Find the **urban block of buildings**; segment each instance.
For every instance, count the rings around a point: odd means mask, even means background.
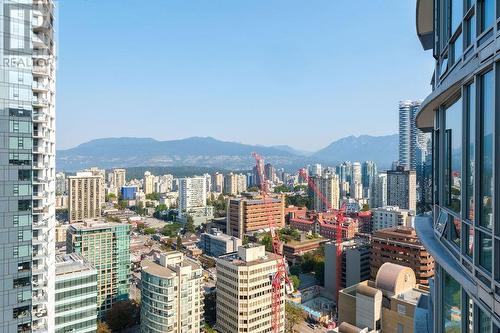
[[[236,237],[225,234],[221,231],[215,228],[211,228],[207,233],[202,233],[200,237],[200,241],[198,245],[204,254],[211,256],[216,257],[229,253],[237,251],[238,247],[242,245],[242,240]]]

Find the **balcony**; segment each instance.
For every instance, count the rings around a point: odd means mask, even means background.
[[[32,300],[32,304],[34,305],[38,304],[45,303],[48,301],[48,297],[46,292],[42,291],[33,295]]]
[[[36,191],[38,192],[33,192],[33,199],[36,200],[41,200],[47,197],[48,196],[48,192],[46,191]]]
[[[49,106],[49,104],[48,100],[43,98],[37,97],[33,97],[32,104],[35,107],[41,108],[45,108]]]
[[[48,207],[44,206],[40,206],[36,207],[33,207],[33,213],[36,214],[41,214],[48,213]]]
[[[32,71],[33,75],[37,77],[38,76],[48,76],[50,72],[49,71],[49,67],[45,66],[33,66]]]
[[[40,220],[35,222],[35,220],[32,225],[33,225],[33,227],[37,228],[41,228],[49,226],[48,225],[48,220],[46,219],[42,219]]]
[[[36,281],[33,281],[32,286],[33,284],[33,289],[41,289],[47,287],[47,280],[43,279],[40,279]]]
[[[48,253],[45,247],[40,247],[40,249],[36,250],[33,251],[32,255],[33,259],[39,259],[37,260],[43,259],[48,257]],[[38,243],[39,246],[42,243]]]
[[[33,49],[34,48],[43,49],[47,48],[51,45],[51,41],[49,37],[46,34],[42,33],[34,33],[32,36]]]
[[[38,92],[43,93],[48,91],[49,89],[47,84],[43,84],[39,82],[35,81],[33,81],[32,84],[32,89],[34,92]]]
[[[35,114],[32,119],[34,123],[46,123],[48,121],[48,117],[44,114]]]

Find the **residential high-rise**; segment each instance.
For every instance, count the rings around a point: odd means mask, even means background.
[[[89,172],[80,172],[73,176],[68,176],[68,211],[70,223],[82,221],[89,219],[99,218],[101,215],[101,209],[103,204],[104,180],[101,176],[96,176]]]
[[[203,317],[203,279],[202,268],[198,263],[179,252],[160,253],[159,259],[155,261],[144,260],[141,264],[141,332],[145,333],[164,332],[172,332],[199,333],[202,329]]]
[[[238,252],[223,256],[216,260],[217,264],[217,280],[216,284],[217,292],[216,307],[217,327],[220,332],[253,332],[258,333],[271,332],[272,304],[272,277],[276,272],[276,264],[277,258],[275,254],[265,251],[265,246],[249,244],[238,248]],[[285,298],[283,291],[280,310],[281,316],[279,332],[284,332],[285,314]]]
[[[339,209],[340,196],[339,179],[337,175],[329,175],[325,176],[311,177],[312,182],[316,185],[317,192],[310,188],[309,191],[312,196],[313,205],[313,209],[319,212],[324,212],[333,209]]]
[[[57,178],[55,179],[56,185],[56,195],[62,195],[66,194],[67,190],[67,181],[65,173],[61,172],[57,172],[55,177]]]
[[[188,178],[179,178],[179,211],[182,213],[189,211],[189,209],[193,208],[202,207],[206,206],[206,198],[207,200],[205,177],[192,177]]]
[[[355,332],[364,333],[384,332],[405,333],[428,333],[432,332],[426,324],[426,318],[423,314],[430,305],[428,287],[419,285],[411,268],[386,262],[380,269],[375,280],[364,281],[340,291],[339,296],[338,316],[340,325],[332,332],[347,333]]]
[[[352,163],[352,178],[350,182],[351,183],[358,181],[356,182],[362,183],[362,177],[361,166],[360,162],[356,162]]]
[[[154,192],[155,176],[153,175],[148,171],[147,170],[144,174],[143,183],[143,191],[146,195],[150,194]]]
[[[399,102],[399,164],[407,169],[415,170],[416,166],[417,148],[417,138],[420,134],[420,130],[415,125],[415,119],[422,101],[415,101],[407,100]]]
[[[80,255],[75,252],[70,254],[56,256],[55,321],[55,333],[76,332],[96,332],[97,328],[97,270],[91,265]]]
[[[238,193],[238,175],[231,172],[230,173],[225,175],[224,180],[224,193],[230,195],[237,195]]]
[[[120,191],[121,187],[125,185],[126,181],[126,169],[113,169],[112,172],[112,184],[117,192]]]
[[[274,166],[272,164],[268,163],[264,165],[264,168],[265,176],[267,180],[273,183],[276,175],[276,171]]]
[[[375,178],[373,186],[373,190],[370,197],[370,207],[373,208],[383,207],[387,205],[387,173],[379,173]]]
[[[500,158],[499,141],[499,66],[496,46],[499,41],[497,19],[500,7],[496,1],[486,0],[469,2],[437,0],[433,2],[418,0],[416,10],[417,32],[424,49],[434,49],[431,55],[437,60],[431,86],[433,90],[422,104],[416,118],[416,127],[432,134],[433,148],[433,199],[432,214],[416,216],[415,226],[420,240],[436,261],[436,272],[433,292],[434,332],[498,332],[500,325],[500,257],[500,220],[498,213],[500,192],[498,166]]]
[[[206,173],[205,175],[204,173],[206,188],[206,192],[208,193],[212,191],[212,176],[210,174]]]
[[[371,274],[372,280],[376,277],[379,269],[384,263],[389,262],[409,267],[414,271],[418,284],[428,285],[430,280],[434,275],[434,261],[432,257],[426,250],[419,240],[414,229],[410,227],[396,227],[375,231],[372,237]]]
[[[400,208],[416,211],[416,174],[415,170],[407,170],[400,166],[398,166],[396,170],[391,170],[387,171],[387,205],[394,206],[399,206]]]
[[[362,163],[361,173],[362,183],[364,188],[372,188],[373,185],[375,181],[375,179],[377,175],[377,166],[375,162],[371,161],[366,161]]]
[[[285,204],[285,199],[282,195],[272,198],[263,199],[260,195],[250,195],[240,198],[233,198],[229,199],[227,207],[227,223],[226,234],[242,239],[245,234],[256,232],[260,230],[269,229],[270,225],[270,217],[277,228],[285,226],[284,216]]]
[[[2,59],[0,66],[1,97],[0,112],[0,133],[2,137],[0,147],[0,234],[0,298],[0,332],[17,332],[43,330],[54,333],[55,229],[55,97],[56,90],[55,77],[54,2],[49,0],[45,1],[24,0],[20,1],[3,1],[0,9],[2,41],[0,48]]]
[[[88,221],[81,223],[74,223],[70,225],[67,231],[67,240],[66,244],[68,253],[76,252],[82,255],[92,266],[96,268],[98,275],[98,295],[97,299],[98,313],[98,318],[103,318],[107,310],[109,310],[115,302],[128,299],[129,295],[130,281],[130,225],[115,222],[93,221]]]
[[[221,193],[224,191],[224,175],[220,173],[215,173],[212,177],[212,192]]]

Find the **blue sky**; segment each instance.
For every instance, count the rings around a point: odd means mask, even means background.
[[[57,140],[59,149],[68,148],[95,138],[127,136],[150,137],[162,140],[199,136],[210,136],[223,140],[266,145],[287,144],[300,149],[316,150],[343,136],[365,134],[380,135],[397,133],[397,107],[399,99],[423,99],[430,91],[429,85],[433,64],[431,53],[422,51],[415,32],[415,1],[385,0],[342,1],[338,0],[149,0],[59,0],[58,5],[58,43]]]

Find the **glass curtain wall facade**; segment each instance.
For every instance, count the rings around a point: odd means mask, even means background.
[[[432,49],[436,62],[432,83],[433,91],[422,104],[416,119],[417,127],[432,134],[433,155],[432,212],[417,217],[415,226],[422,242],[436,260],[436,269],[433,293],[434,332],[500,332],[500,221],[498,217],[500,186],[500,169],[496,164],[500,159],[500,65],[498,61],[500,53],[500,2],[493,0],[417,0],[417,33],[425,49]]]
[[[0,52],[0,255],[0,332],[54,332],[54,280],[55,244],[54,240],[55,212],[55,58],[54,31],[54,3],[50,0],[2,0],[0,4],[0,29],[1,33]]]

